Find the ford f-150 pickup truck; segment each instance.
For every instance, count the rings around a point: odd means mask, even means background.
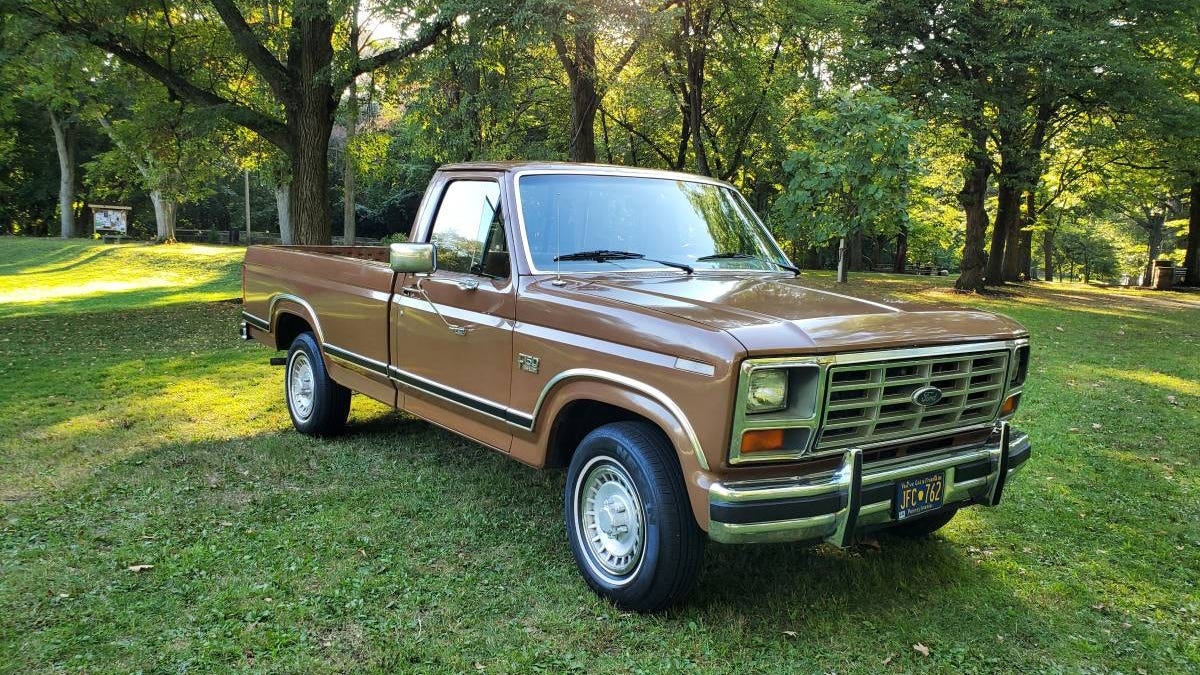
[[[1028,331],[1007,318],[982,312],[875,301],[808,287],[743,197],[730,185],[707,177],[623,167],[526,162],[457,164],[440,168],[428,188],[407,242],[384,247],[252,246],[243,268],[242,335],[286,352],[283,393],[294,427],[305,434],[330,435],[344,427],[353,391],[384,402],[533,466],[567,468],[563,511],[572,555],[589,587],[622,608],[657,610],[685,598],[696,582],[705,542],[821,541],[848,547],[861,533],[884,529],[903,536],[925,536],[943,526],[964,506],[999,504],[1007,479],[1030,458],[1030,438],[1008,425],[1020,401],[1029,361]]]

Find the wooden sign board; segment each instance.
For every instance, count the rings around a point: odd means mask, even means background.
[[[88,204],[93,211],[94,230],[97,232],[114,233],[126,235],[128,227],[128,215],[132,207],[107,205]]]

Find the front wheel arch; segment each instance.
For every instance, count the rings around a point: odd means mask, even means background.
[[[530,458],[531,463],[541,466],[566,466],[575,445],[564,445],[560,440],[571,436],[556,436],[556,431],[570,428],[570,424],[564,424],[564,412],[569,413],[574,404],[606,409],[609,421],[642,420],[655,426],[666,436],[675,450],[681,469],[691,483],[696,471],[708,471],[708,460],[703,454],[690,423],[681,409],[661,392],[651,389],[652,394],[628,385],[629,378],[609,373],[589,371],[563,378],[552,385],[539,401],[534,412],[534,433],[542,454]],[[708,522],[706,512],[701,522]]]

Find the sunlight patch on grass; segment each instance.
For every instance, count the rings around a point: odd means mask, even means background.
[[[178,280],[170,276],[143,276],[136,279],[122,281],[114,280],[96,280],[70,285],[54,285],[27,287],[0,293],[0,304],[40,303],[68,298],[87,297],[125,291],[156,288],[169,288],[177,285]]]
[[[1200,397],[1200,380],[1185,379],[1175,375],[1148,370],[1127,370],[1105,369],[1101,371],[1109,377],[1122,379],[1143,384],[1161,389],[1171,394],[1179,394],[1194,397]]]
[[[42,241],[15,240],[0,248],[0,260],[6,260],[9,267],[0,267],[0,316],[25,316],[111,310],[233,298],[240,294],[240,263],[246,251],[242,248],[185,244],[167,245],[128,244],[120,245],[93,244],[67,247],[74,255],[53,256]]]

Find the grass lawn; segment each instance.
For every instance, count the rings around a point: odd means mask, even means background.
[[[1023,322],[1033,331],[1033,367],[1018,425],[1032,433],[1036,453],[996,510],[968,509],[934,539],[918,543],[889,540],[845,551],[795,546],[709,547],[701,583],[688,605],[654,617],[621,613],[592,596],[574,569],[560,516],[562,474],[534,471],[457,437],[356,396],[348,435],[320,442],[293,433],[282,400],[281,370],[267,365],[268,351],[237,339],[240,249],[198,246],[110,246],[1,238],[0,254],[0,671],[357,670],[447,672],[1068,672],[1200,672],[1200,295],[1100,289],[1068,284],[1020,287],[1000,296],[965,297],[947,291],[950,280],[874,275],[853,280],[848,290],[997,310]],[[833,288],[829,275],[813,273],[809,283]]]

